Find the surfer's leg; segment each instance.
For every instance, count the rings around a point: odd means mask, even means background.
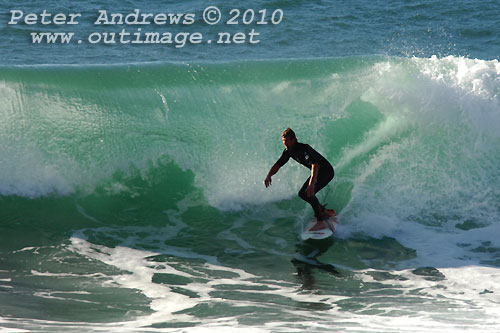
[[[315,190],[315,194],[324,188],[334,177],[334,172],[333,167],[332,169],[321,172],[318,175],[318,179],[316,183]],[[328,218],[329,215],[325,212],[326,210],[325,206],[321,205],[318,200],[319,208],[321,212],[322,219]]]
[[[309,203],[313,209],[316,217],[318,221],[325,219],[325,213],[324,215],[325,208],[320,203],[316,196],[316,194],[311,197],[307,197],[307,189],[309,185],[310,176],[303,185],[298,194],[300,198]],[[325,172],[319,172],[317,180],[314,190],[315,194],[321,190],[333,179],[334,175],[333,168],[331,171]]]
[[[334,177],[334,172],[333,167],[331,170],[327,170],[322,172],[320,171],[318,175],[317,180],[315,187],[315,193],[316,193],[323,189]]]
[[[315,195],[314,194],[311,198],[307,196],[307,189],[309,185],[309,182],[310,176],[303,185],[298,194],[300,198],[309,203],[313,209],[316,217],[318,221],[323,219],[323,208],[319,202],[319,201]],[[316,189],[316,185],[315,188],[315,192],[317,192]]]

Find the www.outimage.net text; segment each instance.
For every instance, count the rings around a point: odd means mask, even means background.
[[[48,31],[30,32],[32,44],[67,44],[75,42],[81,44],[85,42],[92,44],[170,44],[178,48],[182,47],[188,44],[199,44],[203,43],[212,44],[258,44],[261,40],[261,35],[257,27],[267,25],[279,25],[283,20],[284,14],[281,9],[270,10],[264,9],[259,10],[249,9],[233,9],[222,12],[218,7],[210,6],[204,9],[201,14],[192,12],[188,13],[143,13],[139,8],[129,13],[113,13],[106,10],[99,10],[93,22],[95,26],[114,28],[118,26],[123,28],[112,31],[97,31],[89,33],[85,38],[77,38],[74,32],[58,32]],[[45,26],[64,26],[71,27],[77,25],[82,18],[82,13],[54,13],[44,10],[39,13],[26,13],[19,9],[10,11],[9,25],[15,25],[19,24]],[[178,32],[166,31],[145,31],[145,27],[155,27],[159,28],[173,26],[190,27],[198,21],[209,26],[220,24],[227,26],[244,26],[246,31],[218,31],[210,36],[199,31],[182,31]]]

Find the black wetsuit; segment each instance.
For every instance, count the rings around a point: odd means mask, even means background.
[[[319,153],[307,144],[297,142],[289,149],[285,149],[276,163],[281,167],[289,161],[290,157],[299,163],[311,170],[313,164],[319,164],[319,169],[314,188],[314,192],[315,194],[325,187],[334,177],[334,169],[330,163]],[[323,208],[314,194],[312,197],[307,197],[306,191],[309,185],[310,176],[303,185],[298,194],[300,198],[309,203],[312,207],[318,220],[322,219]]]

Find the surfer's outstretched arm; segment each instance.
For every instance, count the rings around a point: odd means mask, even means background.
[[[272,180],[271,177],[278,172],[278,170],[282,167],[277,163],[275,163],[271,168],[264,182],[266,188],[270,186],[272,184]]]

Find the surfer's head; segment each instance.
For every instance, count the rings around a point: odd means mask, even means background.
[[[295,134],[292,129],[288,128],[282,133],[282,139],[283,143],[287,149],[291,148],[297,141]]]

